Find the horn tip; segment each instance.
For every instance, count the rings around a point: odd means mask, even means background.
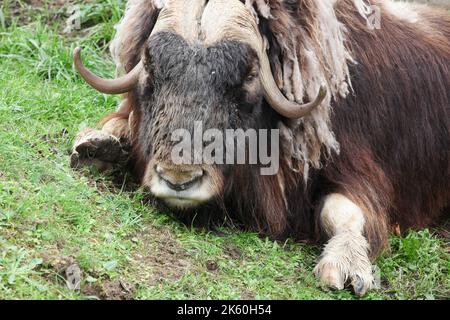
[[[80,47],[76,47],[73,52],[74,59],[76,59],[80,57],[80,54],[82,49]]]
[[[328,90],[325,84],[322,84],[320,87],[317,97],[315,101],[315,103],[317,106],[321,104],[324,100],[326,97],[328,93]]]
[[[325,85],[323,83],[320,87],[319,92],[319,97],[321,98],[325,98],[326,94],[327,96],[327,91],[328,91]]]

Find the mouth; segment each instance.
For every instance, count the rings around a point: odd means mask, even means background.
[[[151,177],[149,185],[150,192],[157,198],[163,201],[167,205],[172,208],[179,209],[192,209],[201,205],[207,202],[213,198],[215,193],[212,188],[210,178],[207,174],[197,175],[194,178],[182,183],[176,182],[165,174],[157,167],[156,167]]]

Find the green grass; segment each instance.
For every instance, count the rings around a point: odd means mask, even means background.
[[[115,108],[118,98],[99,94],[88,87],[75,75],[71,62],[72,48],[82,44],[90,68],[107,77],[114,74],[113,64],[107,57],[105,45],[111,37],[114,25],[119,18],[123,3],[112,1],[89,1],[82,31],[69,37],[61,34],[61,16],[50,23],[48,18],[64,9],[34,10],[32,21],[21,20],[21,16],[12,16],[12,1],[5,1],[0,8],[0,299],[85,299],[96,298],[175,299],[181,298],[198,299],[355,299],[349,291],[330,291],[319,286],[311,273],[321,248],[291,242],[279,243],[237,230],[224,229],[220,234],[194,230],[177,222],[145,205],[141,191],[126,192],[127,175],[118,183],[111,178],[87,171],[74,173],[68,166],[68,151],[75,135],[81,126],[96,126],[97,121]],[[391,237],[392,251],[377,261],[382,279],[382,287],[366,295],[364,299],[419,299],[450,298],[450,258],[448,242],[429,231],[411,232],[404,238]],[[77,262],[82,271],[81,292],[69,290],[64,281],[63,265]],[[22,12],[28,13],[30,9],[22,0]]]

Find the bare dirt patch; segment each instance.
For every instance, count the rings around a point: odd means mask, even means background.
[[[219,267],[216,261],[212,260],[208,260],[206,263],[206,267],[208,271],[215,271],[219,269]]]
[[[53,21],[59,19],[65,15],[65,11],[64,7],[69,6],[70,2],[63,0],[55,0],[51,1],[39,0],[28,0],[20,2],[17,1],[10,5],[9,11],[13,17],[18,18],[19,24],[28,24],[33,22],[33,16],[37,13],[41,13],[47,16],[49,21]]]
[[[75,264],[77,262],[73,256],[66,256],[62,255],[57,247],[53,247],[55,248],[50,248],[38,254],[39,258],[41,258],[43,262],[42,265],[49,269],[53,270],[57,273],[62,275],[67,268],[71,265]]]
[[[226,244],[224,248],[224,253],[228,256],[235,260],[241,260],[243,256],[243,254],[241,250],[236,246],[232,244]]]
[[[255,293],[249,290],[245,289],[244,289],[241,294],[241,299],[244,300],[254,300],[256,298]]]
[[[110,300],[132,300],[134,297],[135,285],[127,282],[123,280],[107,280],[98,283],[88,284],[82,287],[81,293],[86,296],[95,298],[99,299]]]
[[[175,281],[182,277],[193,268],[189,253],[186,252],[175,239],[175,235],[167,228],[161,227],[146,226],[140,234],[134,236],[135,242],[140,243],[141,250],[133,254],[130,268],[137,281],[148,285],[152,285],[165,280],[170,280]]]
[[[83,280],[87,279],[89,275],[87,272],[84,272],[80,269],[76,260],[73,256],[67,256],[61,255],[60,251],[56,248],[51,248],[39,254],[39,256],[43,261],[42,265],[48,270],[48,278],[55,280],[50,275],[55,273],[59,275],[58,282],[63,286],[69,286],[64,280],[69,280],[67,270],[71,268],[79,270],[79,278],[80,282],[78,286],[68,287],[73,290],[80,290],[81,294],[89,298],[97,299],[118,300],[129,300],[133,299],[136,286],[122,279],[100,279],[93,283],[84,282]]]
[[[12,8],[17,15],[21,14],[24,6],[30,7],[34,9],[58,9],[67,5],[70,5],[70,1],[62,0],[54,0],[50,1],[42,0],[26,0],[21,3],[17,2],[12,6]]]

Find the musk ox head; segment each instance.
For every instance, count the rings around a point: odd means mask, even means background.
[[[101,79],[86,69],[81,62],[79,48],[75,52],[75,65],[86,81],[97,90],[104,93],[115,94],[130,92],[134,97],[132,117],[137,120],[134,138],[139,156],[145,164],[143,183],[155,196],[171,206],[181,209],[194,208],[226,194],[226,180],[233,168],[226,160],[213,163],[195,160],[196,154],[195,145],[190,154],[191,163],[174,161],[173,152],[182,137],[174,139],[173,132],[194,134],[200,124],[203,131],[211,129],[224,134],[226,130],[249,129],[264,130],[276,128],[276,122],[281,118],[300,118],[308,114],[321,103],[326,95],[326,90],[322,87],[315,101],[302,105],[290,101],[284,97],[277,85],[272,74],[265,41],[260,32],[255,18],[245,5],[238,0],[226,0],[192,1],[171,0],[166,3],[143,50],[141,61],[125,76],[112,80]]]

